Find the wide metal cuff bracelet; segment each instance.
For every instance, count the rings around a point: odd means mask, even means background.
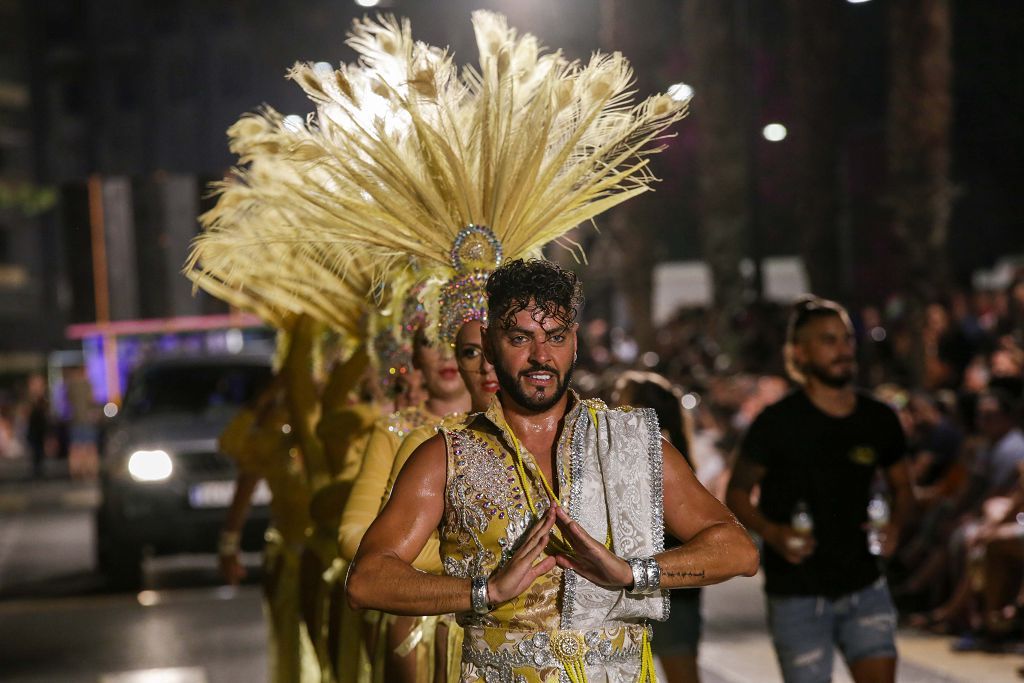
[[[660,588],[661,575],[660,567],[652,556],[644,558],[631,558],[627,559],[634,578],[633,586],[627,592],[633,595],[647,596],[657,592]]]
[[[654,557],[650,557],[645,559],[645,566],[648,582],[648,590],[650,594],[658,592],[661,587],[661,571],[660,566]]]
[[[488,576],[476,576],[471,579],[471,603],[473,611],[478,614],[486,614],[490,612],[490,608],[488,596]]]
[[[626,590],[631,594],[638,595],[642,595],[646,594],[648,581],[644,558],[628,558],[627,560],[633,576],[633,585]]]

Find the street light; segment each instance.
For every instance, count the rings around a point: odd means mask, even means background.
[[[355,0],[356,4],[362,7],[371,8],[376,6],[379,4],[379,0]]]
[[[867,2],[871,0],[848,0],[846,1],[850,4],[862,4]]]
[[[771,123],[763,127],[762,134],[765,139],[771,142],[779,142],[785,139],[788,133],[788,132],[785,126],[779,123]]]

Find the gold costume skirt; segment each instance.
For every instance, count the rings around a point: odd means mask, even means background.
[[[621,624],[587,631],[565,630],[524,632],[491,627],[465,626],[460,683],[481,683],[495,681],[514,683],[559,683],[566,680],[576,683],[646,683],[655,681],[653,658],[650,647],[650,628],[642,624]]]

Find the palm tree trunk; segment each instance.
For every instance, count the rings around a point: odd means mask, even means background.
[[[906,0],[889,5],[889,42],[890,76],[887,133],[889,199],[892,229],[903,250],[906,266],[902,284],[910,300],[911,329],[914,336],[915,381],[922,381],[925,349],[921,334],[926,304],[944,290],[948,282],[948,255],[946,250],[953,194],[949,177],[951,164],[950,137],[952,117],[951,83],[952,75],[951,51],[952,31],[949,0]]]
[[[841,3],[816,0],[789,0],[787,4],[791,25],[791,68],[795,118],[791,124],[792,135],[788,141],[794,148],[796,169],[796,219],[800,233],[801,253],[813,292],[833,299],[840,297],[842,268],[839,243],[839,181],[841,116],[836,106],[840,98],[840,69],[841,43],[839,27]]]

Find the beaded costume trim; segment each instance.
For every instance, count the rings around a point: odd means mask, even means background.
[[[654,547],[654,555],[664,551],[664,482],[662,437],[656,411],[651,408],[642,408],[636,410],[643,412],[649,432],[649,446],[648,459],[651,472],[651,498],[653,502],[652,527],[652,543]],[[662,597],[664,605],[664,618],[668,618],[670,611],[671,600],[669,591],[664,589]]]
[[[564,662],[576,658],[593,667],[640,662],[644,632],[650,638],[649,626],[643,625],[631,625],[610,630],[565,630],[524,633],[504,631],[502,648],[496,651],[487,646],[487,640],[477,628],[467,627],[462,653],[463,662],[473,665],[486,683],[525,683],[526,678],[515,673],[515,669],[558,669],[560,681],[568,680]],[[624,636],[622,644],[617,646],[613,641],[620,636]]]
[[[585,443],[585,435],[590,417],[587,410],[583,409],[577,414],[571,439],[569,468],[571,481],[568,511],[570,518],[579,519],[582,500],[583,472],[583,462]],[[563,577],[563,584],[564,594],[561,624],[564,629],[573,623],[576,601],[576,591],[578,583],[578,575],[572,570],[565,570]]]

